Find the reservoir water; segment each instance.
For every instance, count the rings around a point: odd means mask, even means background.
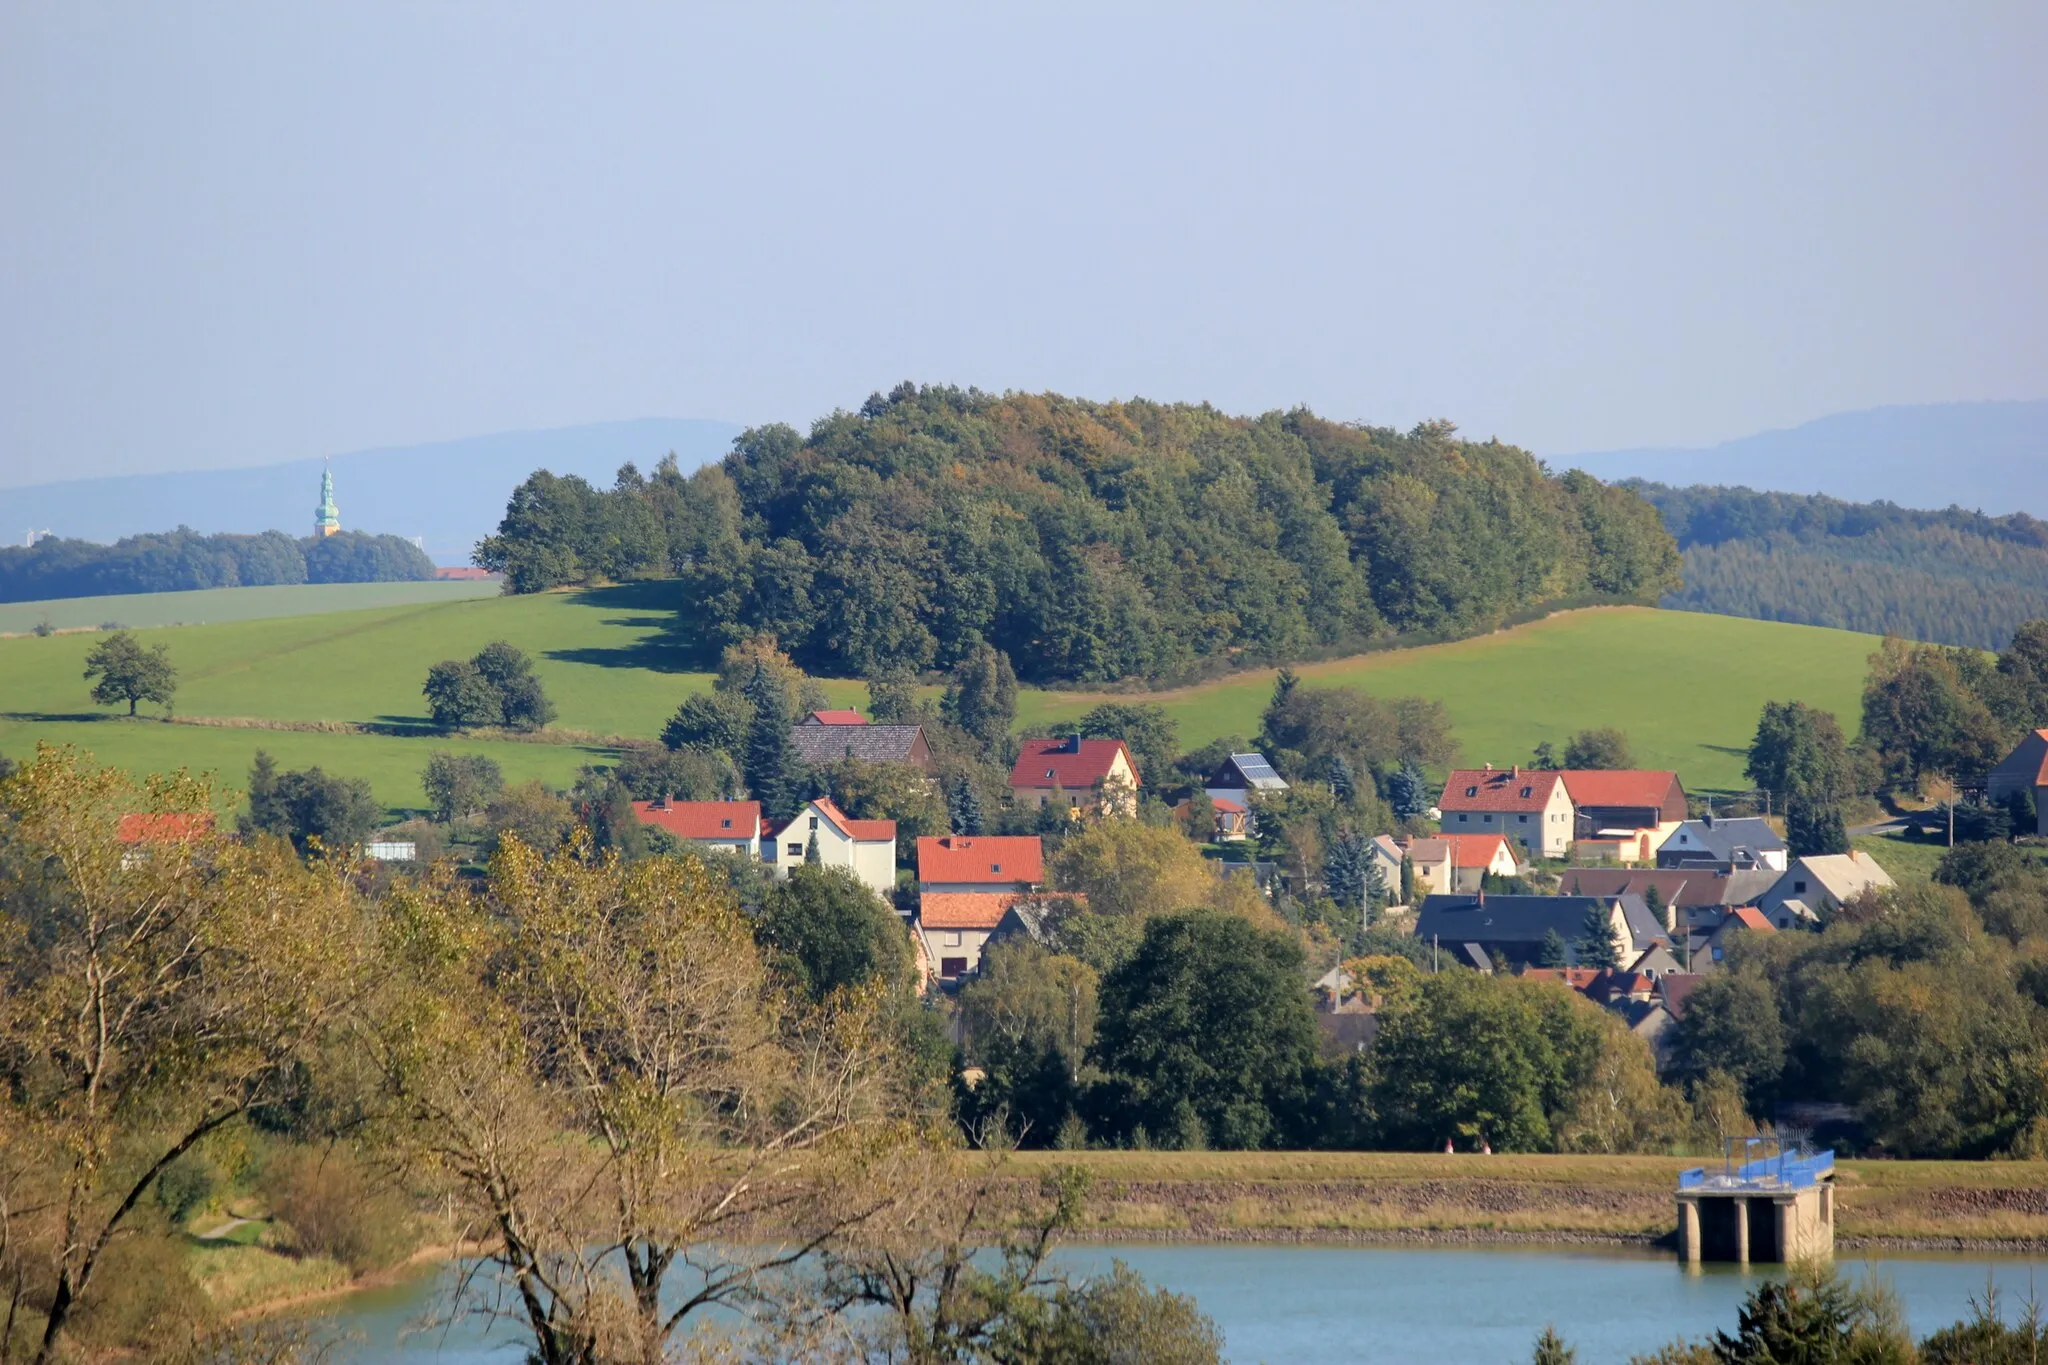
[[[1369,1362],[1373,1365],[1509,1365],[1529,1360],[1534,1336],[1549,1321],[1577,1348],[1580,1365],[1616,1365],[1679,1336],[1698,1337],[1735,1324],[1737,1305],[1761,1275],[1720,1266],[1688,1273],[1668,1254],[1567,1251],[1193,1245],[1067,1248],[1061,1260],[1080,1274],[1106,1268],[1117,1257],[1157,1284],[1193,1296],[1225,1333],[1227,1358],[1235,1362]],[[336,1361],[414,1365],[520,1365],[517,1332],[473,1322],[422,1332],[416,1327],[446,1282],[430,1278],[346,1300],[326,1320],[353,1337],[336,1353]],[[1916,1334],[1924,1334],[1968,1314],[1970,1298],[1984,1296],[1988,1274],[1994,1277],[2009,1318],[2035,1286],[2048,1301],[2048,1261],[1960,1256],[1890,1256],[1877,1259],[1840,1258],[1845,1273],[1881,1275],[1899,1293]]]

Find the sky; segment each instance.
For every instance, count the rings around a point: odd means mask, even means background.
[[[1434,416],[1544,453],[1706,443],[1878,404],[2048,397],[2048,7],[2014,4],[802,5],[135,3],[0,6],[0,487],[95,475],[261,464],[353,449],[649,415],[804,423],[901,380],[1208,402],[1239,413],[1305,404],[1326,415],[1405,427]]]

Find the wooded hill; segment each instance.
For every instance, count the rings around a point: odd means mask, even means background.
[[[1994,517],[1957,508],[1920,512],[1885,502],[1854,504],[1829,497],[1703,486],[1679,488],[1630,480],[1629,486],[1656,506],[1684,554],[1684,586],[1666,598],[1663,605],[1691,610],[1823,626],[2001,650],[2021,622],[2048,616],[2048,523],[2021,513]]]
[[[111,545],[50,536],[31,546],[0,547],[0,603],[90,596],[177,591],[245,586],[428,580],[435,576],[435,565],[416,545],[399,537],[346,531],[321,539],[297,539],[277,530],[255,535],[203,535],[183,527],[171,532],[125,538]]]
[[[478,562],[506,573],[512,591],[670,571],[683,580],[679,632],[707,660],[728,644],[766,631],[818,673],[876,675],[947,666],[980,640],[996,645],[1028,681],[1173,678],[1361,646],[1399,634],[1465,635],[1552,602],[1590,598],[1651,599],[1678,586],[1676,546],[1641,497],[1578,472],[1554,478],[1525,450],[1460,440],[1447,422],[1408,431],[1331,423],[1303,409],[1243,419],[1198,404],[1120,403],[906,385],[816,422],[807,438],[784,424],[748,429],[723,461],[686,477],[667,461],[648,479],[629,466],[611,491],[540,472],[515,491],[499,533],[479,547]]]

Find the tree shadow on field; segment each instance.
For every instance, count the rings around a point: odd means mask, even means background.
[[[544,657],[554,660],[612,668],[633,668],[665,673],[694,672],[715,664],[715,657],[707,662],[700,647],[685,633],[677,613],[680,598],[679,585],[672,580],[648,580],[580,591],[570,596],[574,604],[619,613],[603,618],[601,624],[647,632],[631,642],[614,646],[591,646],[544,651]]]
[[[140,721],[158,721],[163,718],[156,712],[144,712],[130,718],[124,710],[68,713],[17,711],[0,712],[0,721],[48,723],[79,723],[135,720]]]

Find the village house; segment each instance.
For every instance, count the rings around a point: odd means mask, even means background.
[[[815,840],[821,866],[846,870],[886,901],[893,893],[896,879],[896,823],[892,820],[856,820],[845,815],[828,797],[811,800],[796,816],[779,827],[764,828],[761,838],[761,860],[771,866],[777,879],[786,879],[793,869],[806,863],[810,844]]]
[[[1735,936],[1748,933],[1767,934],[1776,932],[1776,926],[1760,909],[1753,907],[1739,907],[1729,912],[1722,922],[1707,938],[1705,956],[1696,961],[1695,966],[1719,965],[1724,961],[1726,950]]]
[[[1470,895],[1433,895],[1426,898],[1418,910],[1413,933],[1434,948],[1480,970],[1490,970],[1496,957],[1514,967],[1537,966],[1547,938],[1554,933],[1570,946],[1584,935],[1589,911],[1599,911],[1608,924],[1620,960],[1633,962],[1652,946],[1665,941],[1663,929],[1639,897],[1504,895],[1481,893]]]
[[[643,824],[661,829],[678,840],[711,851],[756,856],[763,831],[758,801],[673,801],[663,798],[651,801],[633,801],[633,810]]]
[[[1044,877],[1042,842],[1037,836],[970,836],[950,835],[920,837],[917,847],[918,909],[914,927],[938,979],[952,982],[978,971],[983,949],[1019,903],[1027,899]]]
[[[1514,853],[1516,845],[1503,834],[1455,835],[1411,839],[1404,849],[1414,868],[1417,889],[1424,894],[1472,893],[1483,889],[1485,876],[1515,877],[1525,869]],[[1388,881],[1389,891],[1398,891],[1398,861],[1395,880]]]
[[[1602,858],[1621,863],[1647,863],[1659,851],[1664,841],[1688,816],[1688,804],[1683,788],[1674,772],[1659,770],[1603,770],[1573,769],[1560,772],[1575,814],[1573,838],[1586,858]]]
[[[1141,778],[1132,755],[1122,739],[1064,737],[1025,739],[1009,780],[1010,795],[1021,809],[1039,809],[1050,803],[1065,805],[1071,815],[1079,816],[1085,808],[1114,809],[1126,815],[1135,814]]]
[[[1204,781],[1204,790],[1212,802],[1230,802],[1240,809],[1249,809],[1256,795],[1276,795],[1289,791],[1289,784],[1276,772],[1261,753],[1231,753]]]
[[[1655,854],[1659,868],[1694,868],[1723,872],[1769,870],[1782,873],[1787,868],[1788,846],[1767,821],[1756,817],[1718,818],[1710,813],[1700,819],[1684,821],[1664,841]]]
[[[1846,854],[1809,856],[1795,860],[1755,905],[1775,928],[1817,927],[1821,918],[1868,891],[1892,889],[1896,884],[1871,855],[1858,849]]]
[[[210,836],[216,829],[216,817],[211,811],[196,812],[140,812],[121,815],[116,826],[116,838],[122,849],[120,866],[125,871],[139,866],[148,858],[153,847],[196,842]]]
[[[1481,770],[1454,770],[1449,774],[1439,806],[1444,834],[1504,834],[1522,845],[1529,858],[1561,858],[1570,849],[1576,813],[1560,772],[1494,768],[1489,765]]]
[[[1987,777],[1987,793],[1994,801],[2005,801],[2018,792],[2030,795],[2035,813],[2035,832],[2048,837],[2048,727],[2031,731]]]
[[[1406,855],[1403,843],[1390,835],[1380,834],[1367,841],[1365,850],[1369,863],[1378,870],[1389,895],[1398,901],[1401,887],[1401,865]]]
[[[790,730],[792,743],[806,764],[820,768],[847,759],[912,766],[928,776],[935,772],[935,762],[921,725],[871,724],[855,710],[814,711]]]
[[[1653,888],[1664,911],[1662,919],[1675,940],[1683,930],[1716,928],[1730,907],[1752,904],[1775,884],[1781,874],[1765,869],[1729,873],[1695,868],[1572,867],[1559,872],[1559,892],[1566,894],[1609,896],[1632,894],[1648,898]]]

